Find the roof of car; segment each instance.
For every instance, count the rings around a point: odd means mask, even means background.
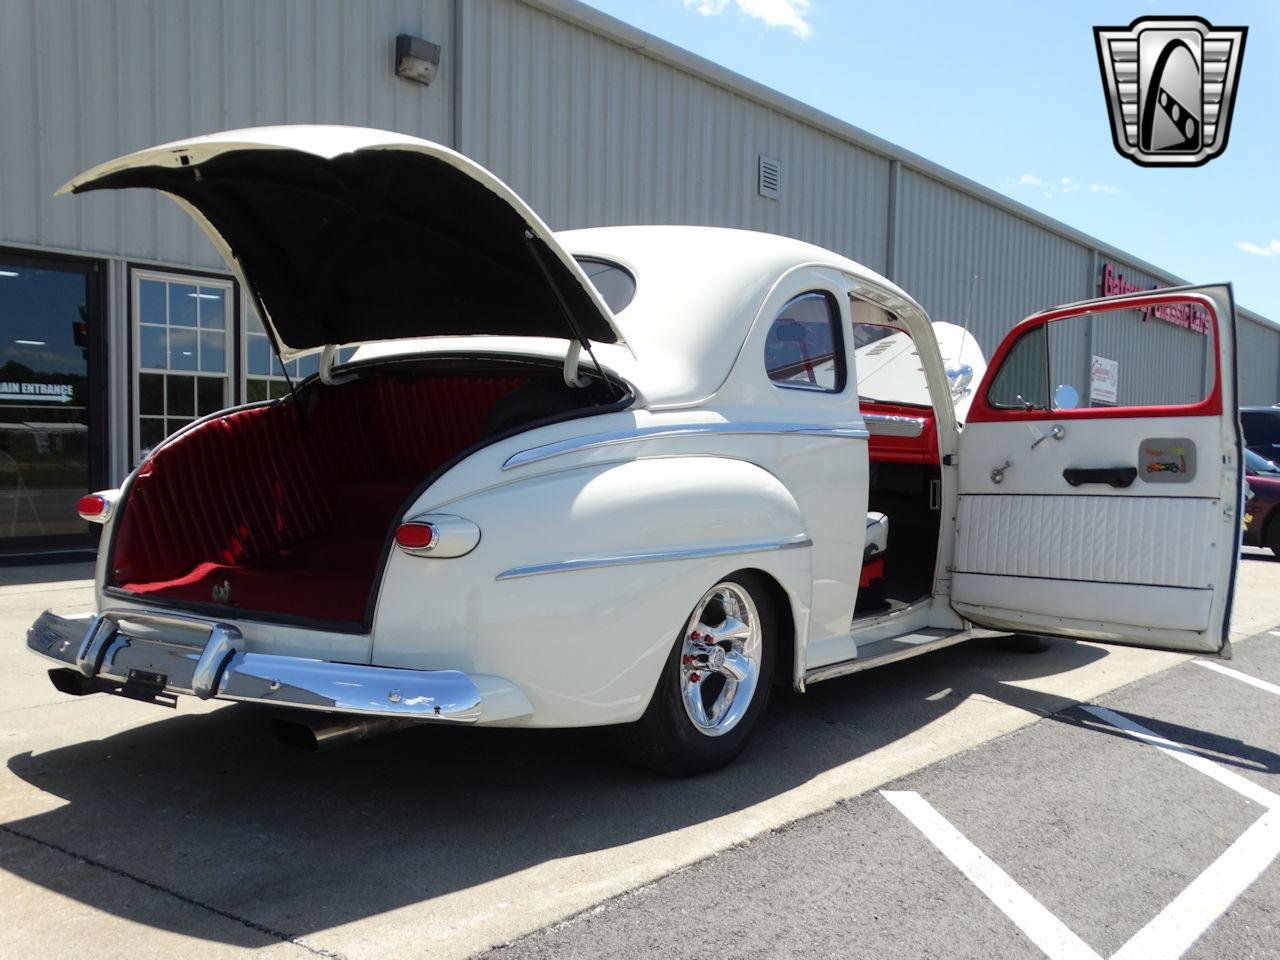
[[[827,267],[887,291],[918,307],[904,291],[863,265],[824,248],[795,239],[761,232],[704,226],[656,225],[589,228],[557,232],[557,238],[572,255],[602,258],[620,264],[634,274],[637,289],[631,302],[616,315],[616,322],[639,362],[640,388],[655,402],[689,402],[709,395],[726,379],[758,308],[779,278],[796,267],[807,266]]]

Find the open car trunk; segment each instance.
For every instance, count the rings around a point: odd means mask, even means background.
[[[396,527],[412,496],[442,468],[479,445],[536,421],[585,414],[603,404],[616,408],[609,389],[600,384],[581,389],[565,387],[558,367],[459,361],[430,368],[375,370],[335,386],[311,379],[293,397],[216,416],[196,424],[157,449],[132,480],[114,526],[107,585],[127,596],[226,615],[322,622],[339,629],[367,630],[379,575]]]

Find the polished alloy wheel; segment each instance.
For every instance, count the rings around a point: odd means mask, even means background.
[[[685,711],[696,729],[705,736],[719,736],[733,729],[747,712],[758,684],[762,651],[762,638],[759,614],[749,594],[737,583],[721,582],[706,593],[696,605],[685,630],[681,659],[680,688]]]

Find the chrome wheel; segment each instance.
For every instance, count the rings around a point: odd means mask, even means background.
[[[680,666],[680,691],[686,714],[697,730],[707,736],[718,736],[733,730],[750,706],[759,680],[762,651],[762,631],[756,606],[749,594],[739,584],[725,581],[716,585],[703,596],[696,606],[685,628]]]

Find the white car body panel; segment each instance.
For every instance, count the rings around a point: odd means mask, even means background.
[[[615,315],[590,291],[620,341],[593,348],[605,371],[629,384],[636,400],[628,409],[550,423],[483,445],[424,485],[402,519],[437,513],[463,517],[482,531],[476,547],[460,557],[415,556],[390,545],[368,634],[233,619],[250,651],[413,671],[464,673],[480,691],[479,724],[573,726],[629,722],[644,713],[664,662],[699,596],[734,570],[757,569],[773,581],[793,631],[793,656],[784,669],[799,690],[808,675],[834,676],[895,637],[923,648],[965,636],[972,625],[1215,650],[1234,570],[1228,556],[1239,516],[1223,516],[1239,456],[1222,418],[1070,420],[1065,439],[1032,445],[1044,426],[1020,421],[960,424],[982,381],[986,362],[971,335],[955,325],[935,324],[907,293],[861,265],[818,247],[766,234],[698,227],[623,227],[551,233],[506,186],[470,161],[440,146],[381,132],[273,128],[181,141],[105,164],[68,184],[73,190],[127,165],[192,162],[232,149],[304,149],[323,157],[358,149],[422,149],[467,172],[521,211],[589,288],[574,256],[599,257],[620,264],[636,277],[636,296]],[[938,436],[938,544],[932,583],[917,601],[890,614],[855,618],[869,491],[868,433],[887,424],[859,411],[856,351],[845,333],[846,382],[838,393],[780,387],[765,373],[765,338],[784,304],[812,290],[833,296],[845,332],[854,321],[889,324],[911,334],[875,377],[891,385],[898,367],[923,383]],[[1061,471],[1084,457],[1110,463],[1132,459],[1135,438],[1155,431],[1191,436],[1204,452],[1201,473],[1171,503],[1134,515],[1141,488],[1107,492],[1103,516],[1138,532],[1128,540],[1098,528],[1080,497],[1067,510],[1046,502],[1062,489]],[[398,358],[467,355],[563,358],[568,338],[475,335],[407,338],[361,345],[349,370]],[[1189,523],[1200,540],[1215,538],[1211,554],[1165,562],[1171,535]],[[1235,410],[1232,338],[1223,337],[1224,405]],[[972,365],[969,389],[954,394],[947,369]],[[98,561],[98,604],[123,605],[104,594],[106,550]],[[1230,323],[1230,299],[1215,293],[1220,322]],[[990,472],[1006,460],[1013,462],[998,486]],[[889,550],[912,548],[890,537]]]

